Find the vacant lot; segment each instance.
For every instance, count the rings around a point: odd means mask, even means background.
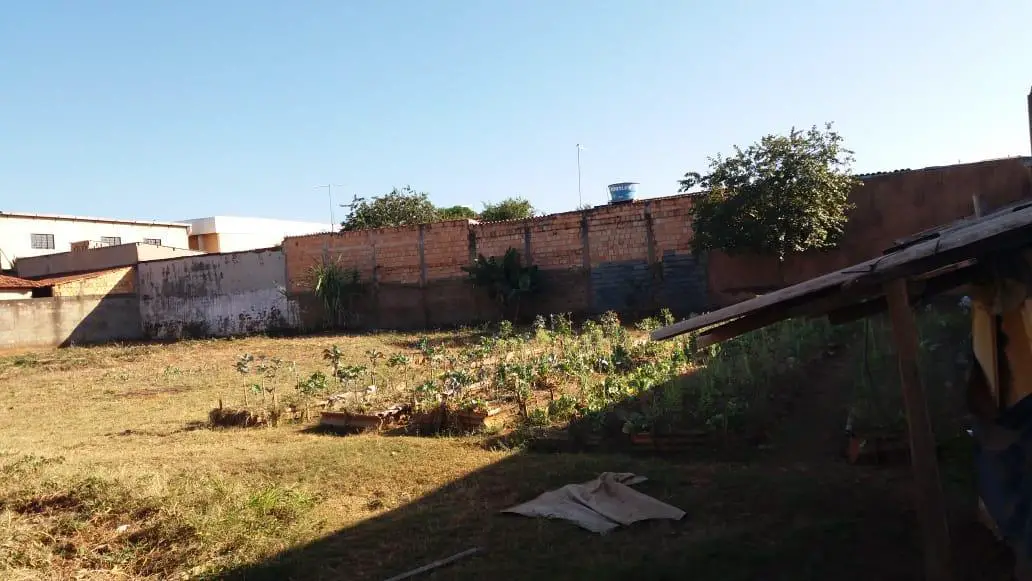
[[[499,342],[471,332],[424,335],[383,334],[183,342],[175,345],[111,346],[11,354],[0,358],[0,577],[15,579],[158,579],[181,578],[300,579],[383,579],[477,545],[486,551],[426,577],[437,579],[919,579],[921,559],[905,467],[853,468],[800,442],[833,440],[844,417],[817,421],[826,408],[774,403],[775,375],[833,382],[856,374],[855,336],[791,326],[710,354],[705,361],[686,361],[675,344],[658,353],[635,345],[636,332],[615,340],[603,328],[597,353],[611,354],[581,370],[566,354],[591,352],[589,333],[572,334],[561,321],[507,346],[474,351]],[[265,404],[249,383],[280,381],[278,398],[289,399],[292,387],[318,370],[332,376],[324,350],[339,345],[339,367],[351,366],[352,388],[373,381],[382,393],[431,393],[430,379],[464,381],[453,372],[509,358],[513,374],[543,353],[563,355],[546,374],[562,381],[537,382],[528,370],[529,396],[497,387],[475,397],[492,397],[523,417],[517,435],[529,424],[554,424],[571,416],[605,419],[605,409],[627,404],[626,426],[657,430],[673,418],[694,428],[707,426],[728,441],[759,421],[758,413],[777,417],[763,443],[725,453],[709,449],[663,458],[607,453],[540,454],[494,444],[497,434],[464,437],[342,436],[313,432],[305,422],[250,429],[209,429],[206,415],[215,405]],[[682,523],[646,523],[599,538],[564,523],[498,515],[499,510],[561,484],[589,479],[602,471],[633,471],[651,478],[640,489],[687,511]],[[973,578],[988,578],[1007,561],[983,531],[971,524],[970,460],[963,441],[950,441],[944,450],[944,480],[953,505],[959,566]],[[869,378],[841,389],[825,384],[811,394],[785,388],[791,401],[839,404],[829,393],[862,393],[876,382]],[[243,353],[281,359],[279,379],[267,380],[236,370]],[[648,396],[667,373],[691,372],[676,400]],[[885,347],[862,358],[878,374]],[[786,353],[748,351],[757,345],[788,345]],[[573,412],[553,403],[564,395],[577,401]],[[860,411],[892,404],[872,397]],[[629,363],[621,363],[616,343],[626,345]],[[611,374],[607,365],[627,367]]]

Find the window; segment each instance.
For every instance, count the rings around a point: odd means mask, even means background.
[[[55,240],[53,234],[30,234],[31,242],[31,249],[55,249]]]
[[[161,244],[161,239],[159,238],[144,238],[142,243],[158,246],[162,245]]]
[[[109,237],[105,237],[101,236],[101,243],[105,245],[117,245],[121,244],[121,238],[117,236]]]

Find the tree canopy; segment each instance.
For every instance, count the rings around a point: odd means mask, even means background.
[[[402,188],[395,188],[389,193],[368,200],[357,198],[354,204],[344,206],[350,208],[349,216],[341,223],[342,230],[346,231],[422,224],[445,220],[470,219],[480,219],[486,221],[512,220],[534,217],[535,211],[530,202],[521,198],[510,198],[494,204],[486,204],[483,211],[479,216],[473,209],[466,206],[437,207],[431,202],[427,193],[414,191],[409,185]]]
[[[478,216],[472,208],[460,205],[438,208],[438,219],[443,220],[474,219]]]
[[[783,261],[788,254],[809,250],[832,248],[840,241],[847,221],[848,194],[861,182],[849,173],[853,159],[852,152],[842,147],[842,137],[828,123],[823,130],[815,126],[806,131],[792,129],[788,135],[768,135],[744,150],[736,146],[731,157],[717,156],[709,159],[708,173],[688,172],[680,183],[682,193],[697,187],[703,188],[691,209],[695,250],[721,250],[731,254],[750,253],[773,254]]]
[[[520,197],[512,197],[493,204],[484,203],[484,208],[479,215],[479,219],[483,221],[495,221],[525,219],[535,216],[535,210],[529,201]]]
[[[351,208],[351,213],[342,224],[342,230],[346,231],[420,224],[436,221],[438,217],[438,210],[431,202],[427,193],[414,191],[410,186],[399,189],[395,187],[391,192],[368,201],[362,200]]]

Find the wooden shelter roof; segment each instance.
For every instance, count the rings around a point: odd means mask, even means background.
[[[977,218],[968,218],[900,240],[882,256],[656,330],[651,335],[654,340],[661,340],[701,329],[700,345],[709,345],[792,317],[827,315],[835,323],[864,317],[887,309],[884,284],[892,280],[908,279],[908,292],[913,302],[969,282],[980,258],[999,252],[1032,246],[1032,200],[1024,200]]]

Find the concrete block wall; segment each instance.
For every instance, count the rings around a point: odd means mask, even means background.
[[[281,331],[301,327],[297,303],[286,297],[286,264],[283,252],[277,248],[220,254],[212,254],[141,263],[138,267],[139,309],[143,334],[152,339],[173,339],[202,336],[229,336]]]

